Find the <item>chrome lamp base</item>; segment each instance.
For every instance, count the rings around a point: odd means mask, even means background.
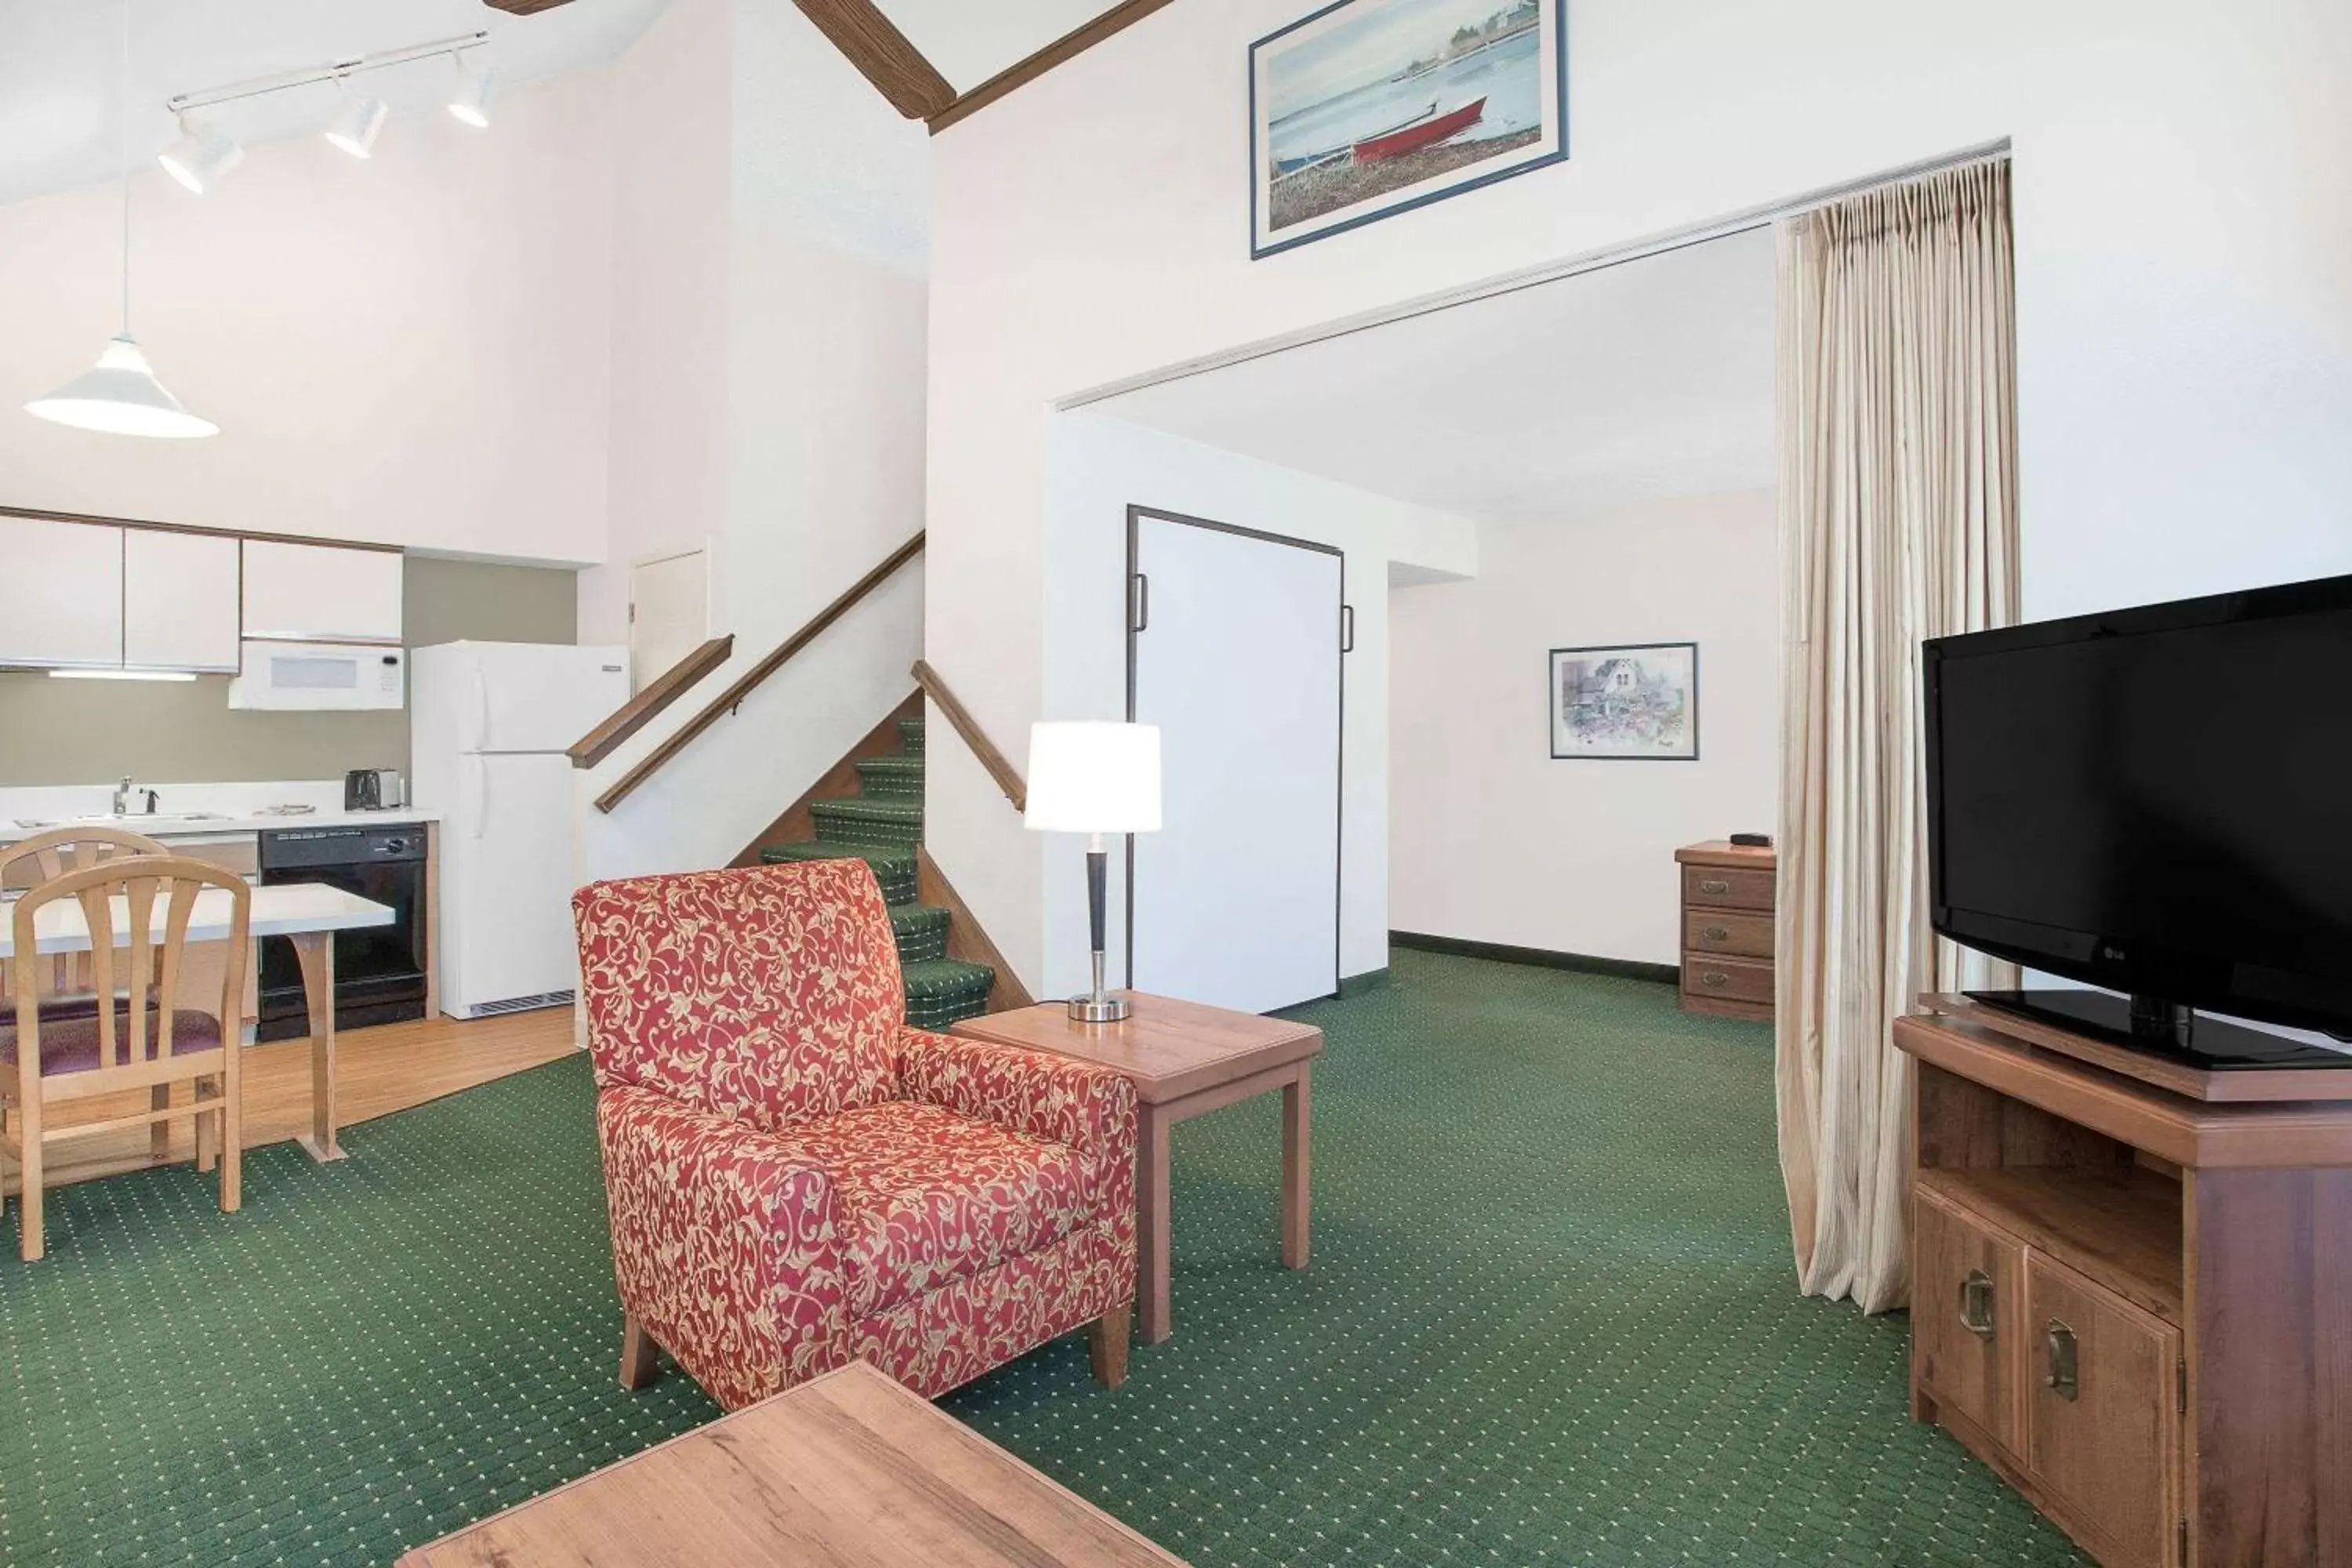
[[[1129,1004],[1124,999],[1108,996],[1080,996],[1070,998],[1066,1005],[1069,1018],[1074,1021],[1089,1024],[1106,1024],[1123,1020],[1129,1016]]]

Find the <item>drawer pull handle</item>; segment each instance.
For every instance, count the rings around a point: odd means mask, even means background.
[[[1704,939],[1712,942],[1728,941],[1730,933],[1727,928],[1720,926],[1709,926],[1702,929],[1701,934]]]
[[[1971,1270],[1959,1284],[1959,1317],[1962,1326],[1969,1332],[1981,1340],[1990,1342],[1995,1335],[1994,1314],[1994,1287],[1992,1279],[1981,1270]]]
[[[1703,893],[1721,895],[1729,893],[1731,889],[1729,882],[1726,879],[1702,879],[1699,882],[1699,889]]]
[[[2074,1329],[2053,1318],[2047,1324],[2049,1369],[2044,1380],[2045,1385],[2063,1399],[2074,1402],[2079,1398],[2079,1371],[2077,1338]]]
[[[1711,988],[1720,987],[1728,984],[1730,977],[1722,971],[1704,972],[1700,977],[1701,984]]]

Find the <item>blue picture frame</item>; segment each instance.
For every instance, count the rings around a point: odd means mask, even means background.
[[[1566,0],[1490,0],[1486,29],[1464,25],[1463,0],[1334,0],[1248,46],[1251,255],[1256,260],[1569,159],[1569,110]],[[1328,96],[1286,108],[1286,98],[1325,88]],[[1515,144],[1465,156],[1484,142]],[[1282,92],[1284,74],[1295,79],[1291,95]],[[1417,108],[1423,91],[1432,95],[1425,111]]]

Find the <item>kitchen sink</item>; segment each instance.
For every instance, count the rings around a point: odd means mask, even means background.
[[[48,819],[16,818],[16,827],[34,830],[91,826],[117,826],[132,828],[161,828],[228,820],[226,814],[214,812],[160,813],[113,815],[104,814]]]

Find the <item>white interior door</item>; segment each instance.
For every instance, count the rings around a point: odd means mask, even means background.
[[[707,553],[700,549],[639,563],[632,569],[630,593],[631,692],[640,691],[709,638]]]
[[[1139,511],[1131,524],[1137,632],[1130,637],[1131,718],[1162,728],[1163,830],[1131,839],[1129,984],[1141,990],[1256,1013],[1335,994],[1339,976],[1342,556],[1326,548]]]

